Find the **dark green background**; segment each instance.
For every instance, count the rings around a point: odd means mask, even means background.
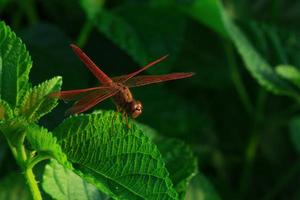
[[[275,95],[264,90],[245,68],[243,62],[229,39],[224,38],[206,26],[197,22],[167,1],[120,0],[103,2],[103,12],[111,12],[118,16],[121,22],[108,27],[104,26],[108,19],[104,13],[98,16],[102,29],[90,24],[91,13],[87,14],[79,2],[72,0],[30,0],[24,1],[0,0],[0,16],[25,43],[32,57],[33,65],[30,76],[31,83],[35,85],[56,75],[63,76],[63,90],[92,87],[98,84],[96,80],[73,53],[69,47],[70,43],[78,44],[110,77],[131,72],[165,54],[169,54],[169,58],[145,73],[150,74],[157,74],[194,71],[197,75],[189,79],[132,89],[134,96],[143,102],[144,112],[136,121],[149,125],[163,135],[182,139],[191,146],[198,158],[200,173],[208,179],[222,199],[300,199],[300,162],[295,143],[291,138],[289,126],[290,122],[299,112],[299,104],[290,98]],[[296,0],[226,0],[224,4],[227,12],[244,32],[260,54],[273,66],[284,63],[300,67],[300,2]],[[4,141],[0,139],[0,178],[4,178],[9,173],[18,169]],[[118,37],[125,41],[134,42],[131,37],[122,38],[122,21],[128,22],[130,31],[141,41],[143,52],[119,45]],[[64,111],[72,105],[61,102],[55,111],[43,118],[41,123],[51,129],[64,118]],[[114,109],[112,102],[109,100],[97,105],[97,109]],[[173,0],[183,6],[194,2],[192,0]],[[236,77],[243,83],[244,89],[237,90]],[[156,2],[165,2],[165,6],[152,6]],[[241,91],[247,93],[246,100],[240,96]],[[113,33],[114,38],[107,37],[106,31]],[[199,189],[208,189],[199,183]],[[84,27],[90,30],[84,33]]]

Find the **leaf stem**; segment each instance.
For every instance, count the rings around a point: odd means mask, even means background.
[[[26,135],[24,134],[26,133],[22,134],[20,141],[20,143],[17,147],[17,150],[18,154],[24,163],[26,163],[27,159],[27,156],[25,148],[23,144],[24,143],[25,137]]]
[[[41,194],[36,181],[33,173],[32,168],[34,165],[34,163],[36,164],[39,159],[29,166],[29,168],[27,164],[29,159],[28,158],[24,144],[23,145],[26,134],[24,133],[20,136],[19,141],[16,146],[12,145],[10,141],[8,139],[8,143],[13,154],[18,163],[24,172],[25,178],[30,191],[33,198],[33,200],[42,200]]]
[[[35,165],[44,160],[49,159],[50,159],[50,156],[40,155],[38,155],[36,156],[29,161],[27,165],[27,169],[32,169]]]
[[[93,28],[93,24],[88,20],[86,20],[77,38],[76,43],[79,47],[83,47],[86,43],[91,32]]]
[[[39,189],[37,181],[36,182],[34,174],[32,170],[33,166],[37,163],[37,161],[33,162],[35,163],[29,162],[31,164],[27,165],[29,159],[27,159],[26,151],[24,145],[20,145],[22,146],[18,148],[19,156],[21,156],[22,159],[24,164],[23,163],[23,168],[25,171],[25,176],[27,183],[32,195],[33,199],[34,200],[42,200],[41,194]],[[32,159],[35,160],[38,156]]]
[[[42,200],[41,194],[36,181],[33,173],[32,168],[26,168],[25,173],[25,177],[33,198],[33,200]]]
[[[232,80],[234,84],[236,90],[238,94],[244,108],[248,115],[249,114],[251,116],[253,108],[253,106],[251,102],[245,86],[240,75],[236,61],[233,48],[231,44],[225,41],[224,43],[225,45],[225,52],[227,56],[228,62],[230,68]]]

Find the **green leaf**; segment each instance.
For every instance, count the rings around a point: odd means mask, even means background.
[[[300,72],[296,67],[289,65],[280,65],[276,67],[276,70],[277,74],[278,74],[285,79],[286,79],[294,84],[298,87],[300,88]]]
[[[191,16],[202,23],[208,26],[225,38],[230,37],[230,35],[228,35],[228,31],[225,26],[223,20],[223,12],[220,1],[218,0],[200,0],[202,1],[196,0],[192,0],[194,1],[189,1],[192,3],[186,3],[185,5],[181,5],[181,9],[182,9]]]
[[[98,187],[103,192],[110,196],[120,199],[177,199],[177,194],[173,187],[164,163],[158,150],[154,144],[133,124],[128,123],[129,129],[126,124],[122,123],[121,117],[113,112],[100,112],[95,114],[74,116],[67,119],[53,131],[57,137],[64,151],[72,162],[75,163],[80,171],[77,171],[81,176]]]
[[[104,34],[117,45],[126,52],[137,62],[141,65],[144,65],[164,55],[169,54],[168,59],[161,63],[163,66],[155,69],[155,73],[170,72],[170,63],[174,62],[183,42],[183,36],[185,25],[185,18],[177,12],[173,12],[166,15],[164,14],[169,10],[165,8],[158,9],[154,9],[150,7],[132,6],[127,5],[111,11],[102,12],[100,16],[96,19],[94,21],[95,26]]]
[[[105,2],[105,0],[80,0],[81,7],[82,7],[89,19],[93,19],[94,18],[100,13]]]
[[[179,195],[179,199],[186,200],[186,194],[187,188],[191,179],[195,176],[198,170],[197,160],[192,151],[185,143],[177,139],[174,139],[162,137],[154,140],[154,142],[158,147],[161,153],[166,164],[167,171],[170,173],[170,177],[176,190]]]
[[[58,163],[54,160],[51,160],[50,164],[47,164],[43,175],[43,179],[42,186],[45,192],[47,192],[53,199],[60,200],[70,200],[74,199],[87,200],[106,200],[109,198],[98,191],[96,187],[88,183],[81,178],[73,172]]]
[[[199,174],[193,178],[187,192],[187,196],[186,200],[220,200],[220,198],[218,194],[215,190],[213,186],[207,178],[201,174]]]
[[[285,81],[278,76],[272,68],[270,64],[266,62],[266,60],[258,53],[245,35],[234,23],[230,18],[223,7],[222,3],[218,0],[202,0],[200,1],[195,1],[185,8],[185,11],[197,20],[202,23],[208,26],[225,37],[229,37],[235,46],[237,50],[241,56],[244,62],[246,67],[254,78],[264,87],[268,90],[277,94],[288,95],[295,96],[293,95],[298,95],[297,91],[292,87]]]
[[[28,123],[26,119],[22,117],[14,117],[14,118],[0,122],[0,130],[6,137],[11,145],[15,146],[21,145],[22,142],[25,135],[25,130],[28,125]]]
[[[13,173],[6,176],[2,179],[0,181],[0,200],[31,200],[32,198],[25,181],[23,174],[19,173]]]
[[[280,26],[273,25],[262,21],[255,21],[248,23],[243,23],[243,27],[245,27],[246,33],[253,43],[261,53],[267,57],[268,61],[274,65],[281,63],[285,65],[291,64],[294,66],[300,66],[300,60],[299,56],[300,50],[299,46],[300,44],[300,36],[295,32],[291,30],[284,29]]]
[[[157,146],[162,155],[163,158],[166,164],[166,168],[170,174],[170,177],[176,190],[179,195],[179,199],[185,199],[186,191],[190,181],[196,174],[198,170],[197,160],[193,153],[192,149],[180,140],[172,138],[163,137],[158,134],[155,130],[143,124],[135,122],[139,129],[141,129]]]
[[[4,22],[0,22],[0,67],[1,71],[0,76],[0,96],[2,100],[4,100],[10,104],[12,108],[17,105],[20,99],[24,94],[28,87],[28,77],[32,62],[28,52],[25,46],[22,42],[8,26],[6,26]]]
[[[13,116],[13,112],[10,107],[8,103],[0,99],[0,120],[5,120],[11,118]]]
[[[157,131],[150,127],[150,126],[140,123],[139,123],[135,121],[136,122],[134,122],[138,129],[139,129],[149,138],[153,141],[154,139],[158,137],[158,135]]]
[[[67,161],[67,157],[63,152],[61,147],[58,143],[56,138],[52,134],[51,132],[48,132],[48,130],[37,125],[31,125],[27,127],[26,132],[26,138],[29,142],[31,144],[31,148],[38,152],[38,156],[47,157],[51,157],[55,159],[60,163],[65,166],[69,168],[71,168],[71,164]]]
[[[292,142],[294,147],[299,154],[300,154],[300,117],[298,116],[299,117],[295,117],[291,120],[289,125],[290,129],[290,134],[291,140]]]
[[[61,90],[60,89],[62,84],[62,80],[61,77],[55,77],[36,86],[28,91],[24,98],[24,100],[20,107],[19,111],[21,115],[25,116],[28,120],[29,121],[36,121],[41,117],[52,110],[58,103],[57,102],[57,98],[50,98],[48,95],[53,92]]]

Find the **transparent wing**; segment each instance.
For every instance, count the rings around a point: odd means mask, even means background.
[[[128,87],[137,87],[145,85],[157,83],[174,80],[179,79],[187,78],[192,76],[195,74],[191,72],[187,73],[174,73],[163,75],[145,75],[134,77],[122,83]],[[120,81],[124,80],[124,76],[119,76],[121,77],[117,77],[113,78],[113,81]]]
[[[65,101],[77,100],[81,98],[83,96],[96,90],[98,90],[98,93],[107,93],[108,91],[114,89],[111,87],[107,87],[99,86],[101,87],[96,87],[84,89],[72,90],[66,91],[62,91],[51,93],[49,96],[53,98],[57,98],[61,99]]]
[[[167,55],[164,56],[150,63],[145,66],[134,72],[123,76],[119,76],[118,82],[125,82],[138,74],[152,66],[153,66],[158,63],[167,58],[169,56]],[[117,80],[113,79],[114,82],[117,82],[115,81]]]
[[[96,90],[83,96],[82,97],[79,101],[75,102],[75,104],[69,109],[66,112],[67,115],[80,113],[85,111],[91,108],[102,101],[114,95],[120,90],[116,89],[113,89],[115,90],[108,90],[105,92],[104,92],[100,90]]]

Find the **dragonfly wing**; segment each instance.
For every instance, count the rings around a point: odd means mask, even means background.
[[[51,93],[49,96],[53,98],[58,98],[63,100],[66,101],[76,100],[81,98],[83,96],[96,90],[100,93],[100,92],[105,93],[107,93],[108,90],[113,89],[110,87],[105,87],[99,86],[101,87],[96,87],[84,89],[72,90],[66,91],[62,91]]]
[[[179,79],[187,78],[192,76],[195,74],[191,72],[187,73],[174,73],[163,75],[145,75],[134,77],[123,83],[125,85],[128,87],[137,87],[145,85],[157,83],[174,80]]]
[[[124,81],[127,77],[129,75],[120,75],[122,76],[117,76],[112,78],[113,82],[117,82],[115,83],[120,82],[124,82]]]
[[[113,79],[114,82],[117,77],[119,81],[120,82],[124,82],[128,80],[145,70],[152,66],[153,66],[158,63],[167,58],[169,56],[167,55],[164,56],[150,63],[136,71],[127,75],[116,77]]]
[[[71,114],[75,114],[83,112],[91,108],[102,101],[114,95],[120,91],[117,89],[113,89],[115,90],[108,90],[105,92],[98,90],[92,92],[85,95],[78,101],[69,109],[66,112],[67,115]]]
[[[98,68],[96,64],[83,52],[80,48],[73,44],[70,45],[74,52],[86,66],[93,74],[102,84],[109,83],[113,82],[112,81],[102,70]]]

